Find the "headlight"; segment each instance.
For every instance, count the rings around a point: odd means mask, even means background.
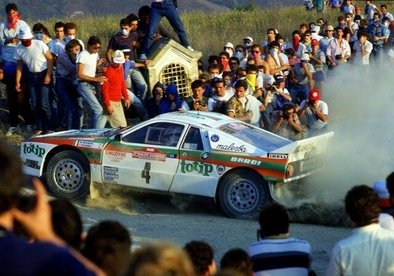
[[[292,165],[288,165],[286,169],[286,178],[292,177],[294,174],[295,170],[293,166]]]

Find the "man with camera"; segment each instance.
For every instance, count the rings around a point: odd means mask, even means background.
[[[320,133],[326,128],[328,121],[328,104],[321,100],[320,90],[316,89],[311,89],[309,93],[309,99],[302,101],[300,105],[300,109],[298,113],[301,119],[305,119],[309,130],[309,136],[316,135]]]
[[[193,94],[192,96],[186,98],[182,104],[182,109],[186,111],[194,110],[197,111],[210,111],[212,110],[208,110],[208,102],[212,100],[208,98],[203,95],[204,93],[204,85],[203,81],[200,80],[196,80],[192,82],[191,86]],[[209,106],[213,106],[210,103]]]
[[[272,121],[275,122],[271,131],[281,136],[291,140],[300,140],[304,138],[305,130],[297,115],[297,105],[291,102],[288,102],[284,104],[282,109],[274,112],[272,116]]]

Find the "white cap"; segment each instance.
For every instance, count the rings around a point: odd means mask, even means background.
[[[32,39],[34,37],[30,29],[31,28],[21,28],[17,36],[17,38],[21,40],[28,39]]]
[[[275,82],[275,80],[273,76],[269,74],[265,74],[264,73],[263,78],[264,83],[266,83],[270,85],[273,85]]]
[[[124,54],[121,50],[115,50],[117,51],[113,52],[112,57],[114,63],[122,64],[125,63],[125,59]]]
[[[253,38],[251,36],[247,36],[242,39],[244,40],[249,40],[252,44],[253,42]]]
[[[224,48],[230,48],[234,49],[234,47],[232,43],[230,42],[226,42],[226,45],[225,43]]]

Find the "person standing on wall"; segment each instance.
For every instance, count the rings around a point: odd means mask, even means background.
[[[147,60],[147,55],[152,44],[154,39],[154,35],[156,32],[162,18],[166,17],[173,28],[177,34],[182,45],[191,51],[194,51],[189,42],[186,31],[180,17],[179,13],[177,9],[177,0],[152,0],[149,19],[150,17],[148,32],[145,36],[141,50],[140,60]]]

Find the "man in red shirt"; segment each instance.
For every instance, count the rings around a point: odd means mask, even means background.
[[[102,94],[104,105],[108,114],[107,115],[108,121],[113,128],[126,127],[127,125],[126,119],[124,113],[121,100],[124,99],[124,107],[129,108],[131,104],[128,95],[126,85],[123,75],[123,67],[122,65],[125,61],[124,55],[122,51],[117,50],[112,53],[112,63],[105,69],[104,76],[108,79],[104,83],[102,87]]]

